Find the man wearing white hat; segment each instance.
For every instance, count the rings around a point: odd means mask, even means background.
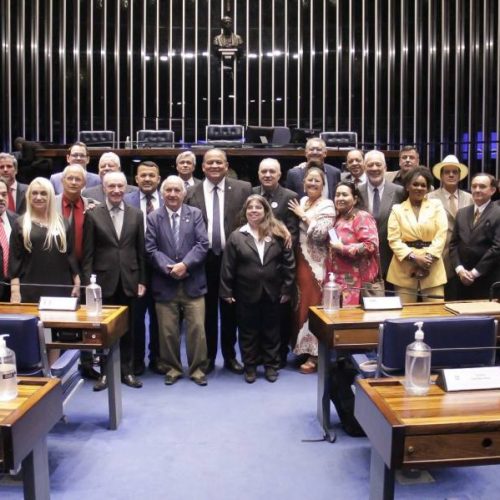
[[[458,278],[451,262],[449,254],[449,245],[453,231],[457,210],[473,204],[472,196],[467,192],[459,189],[459,182],[467,177],[468,173],[468,167],[460,162],[456,156],[452,155],[447,155],[443,161],[435,165],[432,169],[433,175],[440,180],[441,184],[440,188],[429,193],[428,198],[439,199],[446,211],[448,222],[448,228],[446,244],[442,257],[445,265],[448,282],[445,287],[445,296],[446,300],[458,300],[457,293]]]

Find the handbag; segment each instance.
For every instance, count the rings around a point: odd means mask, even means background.
[[[377,251],[378,272],[373,282],[362,282],[361,297],[385,297],[385,283],[382,277],[381,272],[380,254]]]

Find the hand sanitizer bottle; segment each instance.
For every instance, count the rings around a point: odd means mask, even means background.
[[[6,346],[5,336],[6,337],[10,336],[7,334],[0,335],[0,401],[8,401],[16,398],[18,393],[17,382],[17,374],[15,354],[14,352]]]
[[[86,310],[88,316],[99,316],[102,311],[102,291],[100,286],[96,282],[96,275],[92,274],[90,278],[90,284],[86,288]]]
[[[417,396],[422,396],[428,393],[430,386],[431,352],[431,348],[423,342],[424,337],[424,333],[422,329],[423,322],[416,322],[417,330],[415,333],[415,341],[407,346],[406,352],[405,375],[405,387],[407,394]]]
[[[341,289],[339,285],[335,282],[335,273],[329,273],[329,278],[328,282],[324,285],[323,290],[323,308],[326,313],[332,313],[340,309],[340,301]]]

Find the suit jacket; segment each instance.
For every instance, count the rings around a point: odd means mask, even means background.
[[[98,283],[102,288],[102,293],[104,298],[112,296],[115,292],[120,279],[125,295],[129,297],[137,297],[138,284],[146,284],[144,250],[144,228],[142,212],[125,204],[122,230],[119,240],[106,204],[101,204],[86,213],[84,224],[83,258],[82,265],[83,284],[89,284],[91,274],[96,274]]]
[[[288,171],[285,184],[287,188],[297,193],[298,197],[301,198],[305,195],[303,183],[306,170],[304,162],[303,164],[294,167]],[[335,193],[335,188],[338,182],[340,181],[341,173],[339,169],[324,162],[324,167],[328,188],[329,198],[333,200]]]
[[[20,215],[24,213],[26,210],[26,192],[29,184],[25,184],[17,182],[16,197],[16,213]]]
[[[430,199],[424,199],[421,205],[418,221],[414,213],[409,200],[393,206],[388,223],[388,240],[394,255],[391,261],[387,275],[387,281],[399,286],[413,289],[417,289],[417,278],[411,276],[415,266],[412,262],[405,258],[411,253],[421,255],[430,254],[436,259],[431,266],[429,275],[419,280],[421,288],[425,289],[445,284],[447,280],[442,255],[446,241],[447,225],[447,217],[442,205],[438,200]],[[408,242],[419,241],[430,242],[429,246],[420,249],[408,246]]]
[[[167,209],[163,206],[149,214],[147,219],[146,242],[146,252],[154,270],[151,283],[154,301],[166,302],[172,299],[176,294],[179,284],[182,283],[186,294],[193,298],[203,296],[207,291],[207,284],[204,266],[205,259],[208,251],[209,243],[206,228],[201,211],[196,208],[183,204],[179,224],[179,248],[175,247],[171,222]],[[183,280],[178,280],[171,277],[167,266],[181,262],[187,266],[187,275]]]
[[[91,187],[86,187],[82,192],[82,196],[93,199],[101,203],[105,202],[106,197],[103,190],[103,186],[101,184]],[[135,186],[127,185],[126,190],[126,194],[138,192],[140,190]],[[125,197],[124,200],[125,202]]]
[[[500,207],[491,201],[481,215],[477,223],[473,226],[475,204],[458,210],[450,244],[450,255],[453,268],[462,265],[468,270],[476,269],[490,284],[500,278]]]
[[[226,176],[225,181],[224,204],[224,229],[226,241],[233,230],[239,225],[240,220],[240,212],[246,199],[252,194],[252,188],[250,183],[230,178]],[[186,203],[201,210],[206,225],[207,223],[207,214],[203,188],[204,184],[202,182],[189,188],[186,198]]]
[[[140,199],[141,195],[141,192],[137,187],[133,186],[127,186],[135,189],[131,191],[127,191],[127,192],[124,196],[124,202],[136,208],[141,209]],[[162,197],[159,191],[157,191],[158,198],[160,202],[160,206],[162,205],[163,201],[162,202]]]
[[[230,236],[226,244],[221,267],[221,282],[219,295],[223,298],[234,297],[238,302],[251,303],[259,302],[264,290],[273,302],[278,302],[282,295],[291,295],[294,281],[294,274],[295,264],[292,249],[286,249],[283,241],[274,237],[265,239],[263,264],[260,259],[254,237],[248,232],[237,229]]]
[[[6,281],[8,278],[8,276],[5,276],[3,270],[3,250],[1,246],[0,247],[0,281]],[[6,210],[6,214],[12,229],[13,229],[14,221],[18,218],[18,214],[8,210]],[[0,296],[2,296],[5,291],[6,286],[0,284]]]
[[[299,234],[299,220],[295,215],[288,207],[288,202],[292,199],[297,199],[297,195],[295,192],[283,187],[278,184],[277,188],[272,192],[268,200],[271,206],[274,216],[285,224],[291,235],[294,246],[298,242]],[[264,191],[261,186],[253,187],[253,193],[264,196]]]
[[[55,192],[55,194],[59,194],[63,192],[62,179],[62,172],[57,172],[59,173],[51,174],[50,181],[53,185]],[[102,184],[101,183],[100,176],[94,173],[90,172],[86,172],[86,188],[88,188]],[[85,195],[89,198],[90,196]]]
[[[451,262],[449,246],[455,223],[456,215],[453,215],[449,208],[449,204],[446,192],[443,188],[436,189],[438,190],[433,191],[428,194],[428,199],[437,199],[441,201],[447,215],[448,223],[448,229],[445,248],[443,252],[443,257],[448,279],[455,276],[455,271]],[[458,190],[458,209],[471,205],[473,203],[471,194],[462,190]]]
[[[405,194],[404,189],[400,186],[385,181],[382,197],[380,201],[380,208],[378,217],[375,217],[379,238],[379,247],[381,270],[382,275],[385,279],[393,254],[387,239],[387,225],[389,216],[393,205],[400,203],[404,200]],[[369,211],[369,196],[367,183],[363,183],[358,188],[367,211]]]

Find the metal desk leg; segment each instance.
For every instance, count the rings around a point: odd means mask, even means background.
[[[22,470],[24,497],[25,500],[48,500],[50,496],[48,456],[46,437],[44,435],[35,445],[32,450],[25,458],[22,462]]]
[[[373,446],[371,452],[370,477],[370,500],[394,500],[394,487],[395,471],[388,468],[379,454]]]
[[[317,413],[318,419],[324,431],[324,438],[332,443],[336,440],[336,433],[330,426],[330,370],[331,372],[330,353],[328,347],[324,342],[320,342],[318,348],[317,397]]]
[[[121,422],[122,414],[121,374],[120,351],[119,340],[110,348],[106,367],[108,383],[108,395],[109,417],[109,428],[112,430],[116,430]]]

